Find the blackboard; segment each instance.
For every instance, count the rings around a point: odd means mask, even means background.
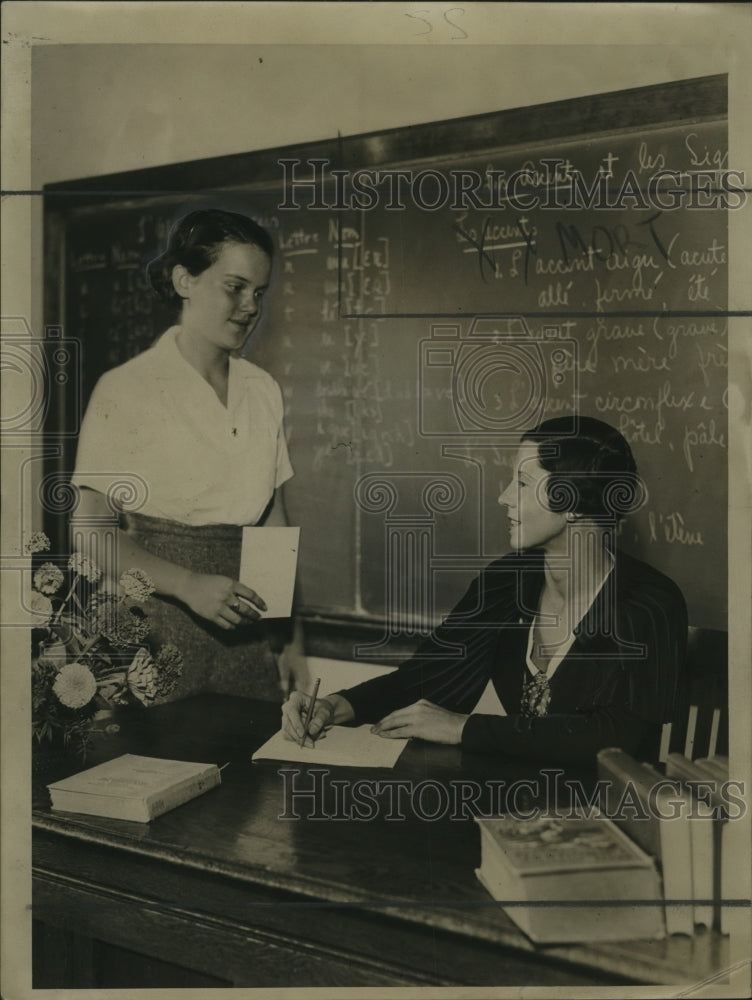
[[[734,195],[719,188],[726,161],[725,78],[706,78],[454,121],[58,185],[46,191],[46,321],[82,342],[82,391],[67,401],[69,426],[102,372],[143,350],[172,320],[148,290],[143,264],[159,251],[171,221],[192,208],[215,205],[248,212],[270,228],[278,250],[265,316],[245,354],[275,375],[284,392],[289,447],[296,474],[286,491],[289,515],[302,529],[300,587],[304,615],[328,621],[361,621],[374,627],[373,655],[388,655],[388,641],[411,639],[452,605],[481,565],[507,550],[505,518],[496,501],[507,480],[519,430],[544,416],[579,412],[609,420],[628,436],[649,491],[644,508],[625,522],[620,545],[674,577],[687,596],[692,626],[726,628],[727,320],[726,216]],[[421,180],[390,205],[382,190],[376,205],[355,201],[329,181],[314,189],[283,182],[314,176],[313,160],[326,161],[347,179],[357,170],[410,171]],[[639,189],[607,206],[565,200],[577,171],[592,199],[596,177],[613,193],[631,175]],[[647,188],[659,170],[680,172],[673,185],[685,198],[673,209]],[[461,172],[488,180],[464,205],[444,196]],[[70,470],[73,442],[68,442],[59,476]],[[519,176],[512,205],[505,179]]]

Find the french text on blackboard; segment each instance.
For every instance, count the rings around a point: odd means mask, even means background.
[[[332,167],[328,158],[284,158],[277,160],[282,172],[283,196],[278,210],[372,210],[380,207],[390,211],[404,211],[411,204],[425,211],[476,209],[517,211],[579,209],[725,210],[742,208],[746,202],[744,171],[712,168],[677,170],[660,169],[645,179],[629,168],[619,179],[612,170],[614,158],[610,153],[588,181],[584,174],[562,159],[541,159],[539,170],[526,164],[515,171],[460,169],[360,169],[352,171]],[[296,199],[305,195],[305,205]]]

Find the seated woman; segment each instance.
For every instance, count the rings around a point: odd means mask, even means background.
[[[464,750],[571,763],[593,763],[598,749],[616,745],[643,759],[656,757],[662,723],[670,720],[681,682],[687,632],[686,606],[679,588],[663,574],[615,548],[616,529],[622,516],[638,506],[642,490],[630,446],[619,432],[597,419],[579,417],[574,435],[569,417],[548,420],[523,435],[511,482],[499,500],[509,513],[511,553],[489,565],[443,622],[408,661],[392,672],[317,701],[308,731],[314,739],[328,724],[375,722],[374,731],[386,738],[416,737],[439,743],[460,744]],[[290,739],[302,739],[307,696],[295,691],[283,707],[283,730]],[[464,654],[447,659],[446,644],[462,646]],[[483,710],[492,699],[497,709]]]

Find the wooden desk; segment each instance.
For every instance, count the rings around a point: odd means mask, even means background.
[[[727,967],[727,940],[712,932],[651,942],[545,947],[533,946],[475,880],[473,870],[479,862],[479,833],[471,819],[420,820],[407,809],[405,819],[337,819],[336,789],[327,784],[326,818],[280,819],[289,809],[279,763],[250,763],[251,752],[278,728],[279,710],[273,706],[213,695],[122,716],[120,732],[96,745],[91,764],[127,752],[231,764],[223,772],[222,786],[146,825],[50,812],[45,783],[76,769],[75,763],[57,764],[35,778],[33,829],[34,988],[213,986],[300,987],[321,986],[673,984],[695,982]],[[330,778],[438,779],[447,787],[462,777],[514,779],[523,773],[486,758],[463,756],[459,748],[410,743],[393,772],[333,769]],[[300,765],[285,765],[298,771],[297,787],[309,787],[313,776]],[[433,811],[436,801],[427,793],[424,808]],[[295,812],[309,808],[296,800]]]

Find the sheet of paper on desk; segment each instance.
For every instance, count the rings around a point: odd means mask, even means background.
[[[258,594],[266,603],[268,610],[262,614],[262,618],[291,617],[299,541],[300,527],[243,527],[239,580]]]
[[[357,727],[335,726],[329,729],[325,737],[317,740],[314,747],[300,747],[296,742],[286,739],[280,731],[252,755],[252,761],[267,759],[302,763],[310,763],[362,767],[374,767],[393,768],[408,739],[389,739],[372,734],[368,724]]]

